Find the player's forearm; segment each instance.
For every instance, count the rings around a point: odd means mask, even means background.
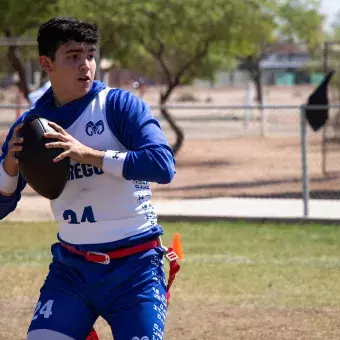
[[[170,148],[159,145],[151,148],[128,152],[123,169],[123,178],[130,180],[139,180],[159,183],[162,184],[166,184],[171,182],[176,172],[175,167],[175,162]]]
[[[18,163],[14,162],[12,157],[11,157],[8,155],[7,155],[3,162],[3,167],[6,172],[9,176],[17,176],[19,171],[19,167]]]
[[[18,170],[17,165],[13,166],[6,156],[6,158],[0,164],[0,193],[4,196],[11,196],[15,191],[17,187],[18,181]]]
[[[127,153],[128,152],[123,152],[111,150],[101,151],[90,148],[87,148],[86,155],[82,161],[82,163],[89,164],[101,169],[106,173],[108,173],[118,178],[123,178],[123,169],[124,163]]]
[[[128,180],[135,180],[155,182],[165,184],[170,183],[173,178],[176,171],[175,170],[173,155],[169,148],[160,145],[150,148],[136,151],[120,152],[121,151],[107,150],[106,152],[94,150],[89,151],[90,158],[86,157],[86,163],[91,164],[118,178],[124,178]]]
[[[105,153],[105,151],[96,150],[91,148],[88,148],[88,150],[84,160],[82,163],[89,164],[90,164],[98,168],[102,169],[103,165],[103,161]]]

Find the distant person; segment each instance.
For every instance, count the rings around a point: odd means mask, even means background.
[[[133,81],[132,85],[134,89],[138,89],[139,91],[139,95],[141,99],[144,97],[146,89],[146,86],[145,81],[143,77],[141,77],[134,81]]]
[[[46,80],[46,81],[41,87],[34,91],[30,92],[28,96],[31,108],[33,108],[38,99],[40,99],[45,92],[51,87],[51,82],[48,80]]]

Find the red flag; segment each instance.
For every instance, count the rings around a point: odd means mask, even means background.
[[[86,339],[87,340],[99,340],[99,338],[94,328],[93,327]]]

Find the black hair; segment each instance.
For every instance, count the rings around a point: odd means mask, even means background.
[[[96,24],[83,21],[80,21],[70,17],[55,17],[40,26],[37,38],[38,46],[39,56],[45,56],[50,57],[52,61],[55,59],[55,55],[57,50],[61,45],[70,41],[83,42],[97,45],[99,41],[99,32]]]

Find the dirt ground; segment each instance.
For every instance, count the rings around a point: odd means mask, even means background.
[[[244,307],[230,307],[218,301],[208,303],[199,299],[195,301],[185,301],[176,294],[177,304],[170,307],[166,326],[165,340],[274,340],[332,340],[339,339],[340,333],[338,326],[339,308],[330,308],[300,309]],[[34,302],[23,299],[19,301],[13,301],[5,303],[0,303],[0,307],[6,310],[4,317],[0,322],[1,328],[0,334],[5,336],[1,339],[16,340],[23,340],[23,337],[18,338],[18,334],[25,334],[32,315],[32,307]],[[111,332],[106,322],[101,318],[95,323],[95,328],[101,340],[112,340]],[[203,321],[198,327],[197,312],[199,310],[199,316]],[[8,323],[17,327],[7,328]],[[16,313],[14,318],[10,312]]]
[[[155,197],[168,198],[196,198],[238,196],[271,197],[291,198],[302,197],[302,168],[300,139],[296,137],[272,137],[263,139],[262,137],[237,137],[225,140],[197,141],[188,141],[182,151],[177,156],[177,173],[174,180],[170,185],[165,186],[155,185]],[[336,170],[336,159],[339,155],[337,148],[329,149],[327,156],[328,169],[333,169],[325,176],[322,171],[321,142],[316,138],[309,142],[307,156],[311,195],[318,198],[335,198],[337,192],[340,188],[339,174]]]
[[[253,136],[246,137],[242,136],[221,140],[188,140],[176,157],[176,174],[173,182],[167,185],[152,184],[154,201],[168,199],[180,199],[222,197],[289,198],[302,198],[302,183],[301,150],[299,137],[270,137],[264,138]],[[333,170],[326,175],[322,174],[321,139],[317,136],[308,142],[308,165],[310,193],[312,198],[325,199],[339,199],[340,185],[340,172],[336,171],[340,151],[337,146],[328,147],[327,160],[328,168]],[[31,188],[27,187],[23,193],[25,199],[20,202],[16,211],[9,218],[28,220],[32,219],[36,220],[51,219],[50,206],[44,201],[38,200],[36,195]]]

